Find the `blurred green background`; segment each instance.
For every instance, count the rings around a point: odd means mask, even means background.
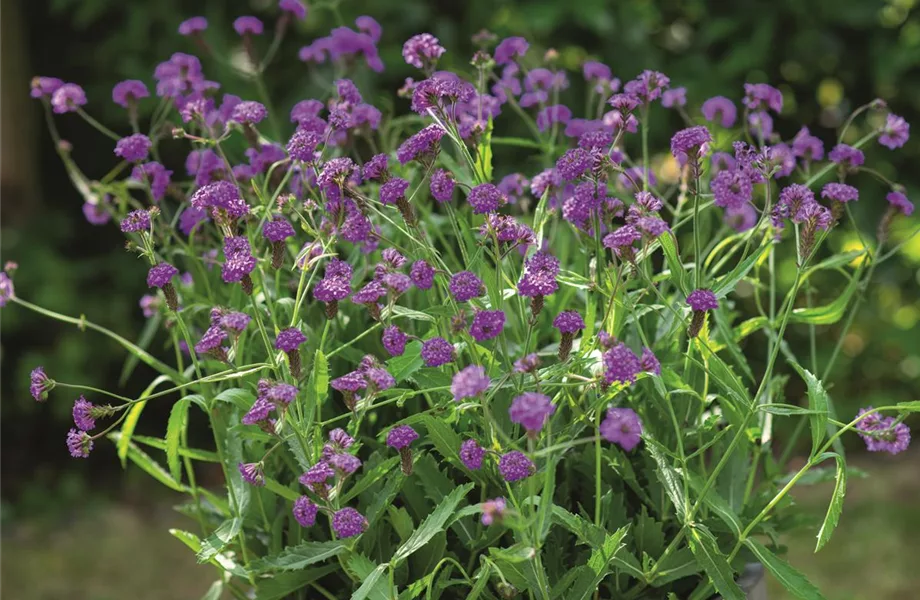
[[[295,58],[298,49],[339,24],[351,25],[357,15],[370,14],[384,26],[381,54],[388,70],[356,77],[366,97],[387,113],[408,110],[393,93],[413,71],[400,58],[401,43],[412,34],[430,30],[448,50],[443,65],[465,70],[472,51],[470,35],[482,29],[528,37],[535,53],[558,49],[561,63],[574,71],[566,100],[574,107],[582,106],[581,62],[587,57],[602,60],[625,82],[646,67],[666,72],[675,86],[687,86],[691,110],[716,93],[738,99],[745,81],[769,81],[783,90],[786,107],[775,125],[787,139],[804,123],[831,148],[835,129],[852,109],[880,96],[916,127],[912,139],[896,153],[876,146],[867,153],[867,163],[906,187],[916,203],[920,194],[920,15],[913,0],[756,0],[506,1],[344,0],[312,4],[308,20],[293,27],[267,77],[272,96],[285,115],[292,103],[315,94],[334,77],[329,67],[306,66]],[[18,261],[17,292],[28,300],[68,314],[80,314],[132,339],[145,325],[137,300],[145,293],[144,272],[126,251],[116,226],[90,226],[47,135],[38,105],[27,96],[31,75],[54,76],[85,85],[89,112],[115,131],[126,131],[121,110],[110,101],[112,84],[129,77],[152,83],[152,68],[175,51],[196,52],[191,42],[174,34],[179,21],[198,13],[209,18],[208,40],[221,54],[235,51],[231,20],[242,13],[263,16],[270,30],[276,1],[2,0],[2,217],[2,260]],[[183,520],[168,509],[173,499],[136,470],[121,471],[113,451],[104,443],[89,461],[70,461],[63,443],[72,405],[64,392],[40,406],[28,394],[28,372],[39,363],[56,379],[114,388],[125,359],[119,348],[105,339],[8,306],[2,316],[2,578],[10,599],[199,598],[215,575],[165,531]],[[918,597],[920,580],[912,559],[920,549],[920,449],[889,458],[861,455],[857,439],[850,459],[871,476],[852,481],[841,525],[831,546],[812,556],[814,528],[788,540],[792,561],[835,599]],[[830,389],[842,418],[866,405],[920,399],[920,240],[918,236],[880,269],[843,348]],[[87,176],[102,177],[113,164],[111,143],[72,114],[57,121]],[[861,200],[856,207],[856,224],[871,239],[883,208],[884,190],[868,177],[860,177]],[[816,515],[822,515],[830,490],[821,485],[797,491],[796,498]],[[252,99],[254,92],[206,59],[205,74],[224,83],[225,90]],[[536,169],[515,152],[497,151],[496,174]],[[653,147],[662,148],[679,122],[663,109],[652,130]],[[167,406],[149,406],[138,429],[162,436]],[[834,232],[831,246],[842,251],[860,247],[852,222]],[[839,333],[839,325],[819,328],[818,361],[825,362]],[[793,326],[788,334],[793,350],[806,354],[807,329]],[[123,390],[135,396],[151,374],[140,367]],[[796,403],[804,390],[795,380],[787,387],[787,397]],[[917,216],[899,224],[894,239],[918,224]],[[179,174],[184,156],[177,153],[165,161]],[[762,339],[748,340],[750,354],[760,356]]]

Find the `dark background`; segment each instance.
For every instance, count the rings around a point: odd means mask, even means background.
[[[299,63],[296,50],[340,24],[351,26],[356,16],[369,13],[383,25],[381,56],[388,69],[379,75],[363,71],[355,78],[366,97],[387,114],[405,113],[408,105],[393,94],[407,76],[418,75],[400,59],[401,43],[412,34],[430,30],[448,50],[442,65],[465,70],[473,48],[468,37],[480,29],[529,38],[535,57],[554,47],[570,72],[571,87],[562,98],[577,112],[583,101],[580,65],[586,57],[602,60],[625,82],[646,67],[666,72],[675,86],[686,86],[691,112],[706,98],[719,94],[739,99],[744,81],[769,81],[784,91],[785,107],[776,128],[788,139],[805,123],[831,147],[837,128],[853,108],[881,96],[895,111],[920,128],[920,18],[912,0],[800,0],[715,2],[670,0],[615,2],[597,0],[469,1],[378,0],[326,2],[311,7],[307,21],[293,26],[266,78],[283,123],[292,103],[320,93],[318,82],[334,79],[330,67]],[[137,302],[146,289],[143,275],[115,225],[96,227],[83,220],[80,195],[72,188],[44,126],[40,106],[27,96],[32,75],[54,76],[84,85],[89,99],[86,110],[115,131],[127,132],[122,109],[111,102],[111,86],[125,78],[142,79],[153,89],[152,68],[175,51],[197,53],[193,44],[175,33],[178,22],[197,13],[209,17],[208,42],[220,53],[231,54],[238,39],[229,24],[237,15],[255,14],[272,30],[276,2],[213,2],[82,0],[2,0],[2,261],[17,261],[16,293],[32,302],[71,315],[81,314],[133,340],[146,323]],[[199,597],[214,577],[164,530],[182,521],[167,510],[172,499],[135,470],[121,471],[110,446],[102,443],[89,461],[71,461],[63,444],[70,417],[70,392],[58,391],[47,404],[36,404],[28,394],[28,372],[40,363],[54,379],[114,389],[126,355],[106,339],[10,306],[1,311],[2,477],[3,579],[15,598],[53,598],[65,588],[71,598],[141,597]],[[850,459],[872,473],[870,479],[853,481],[840,532],[831,547],[811,559],[811,531],[790,540],[792,559],[833,598],[903,598],[920,580],[907,558],[920,549],[918,453],[891,458],[860,456],[858,439]],[[842,417],[848,418],[863,406],[917,399],[920,392],[920,240],[918,236],[879,271],[845,344],[830,389]],[[76,160],[89,177],[102,177],[114,163],[111,142],[73,114],[56,119],[62,137],[73,143]],[[896,153],[877,146],[867,152],[867,164],[908,187],[908,197],[920,201],[920,130]],[[868,177],[858,177],[862,200],[856,205],[856,224],[871,238],[883,207],[885,190]],[[204,58],[205,75],[224,84],[224,91],[255,99],[255,91]],[[496,151],[496,175],[539,170],[510,149]],[[661,109],[652,130],[652,147],[662,149],[680,121]],[[138,431],[162,435],[168,405],[149,405]],[[839,325],[818,328],[819,360],[825,361],[839,334]],[[835,231],[830,242],[834,249],[853,249],[859,242],[850,224]],[[140,366],[120,393],[136,396],[150,379],[150,371]],[[821,512],[829,490],[819,486],[802,491],[801,501]],[[167,147],[165,162],[178,174],[183,172],[184,155]],[[808,330],[792,326],[789,341],[804,354]],[[916,226],[917,217],[901,224],[895,235]],[[802,390],[793,382],[786,392],[795,401]],[[169,573],[172,592],[159,591]],[[780,266],[780,276],[790,273],[791,263]]]

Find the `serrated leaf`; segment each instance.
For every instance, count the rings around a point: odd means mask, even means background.
[[[658,237],[658,239],[666,260],[670,274],[670,278],[678,290],[680,290],[685,296],[689,294],[690,290],[688,286],[688,275],[681,261],[677,247],[677,243],[672,233],[668,232]]]
[[[712,287],[712,291],[718,298],[722,298],[732,291],[740,280],[744,278],[761,258],[767,254],[772,246],[772,242],[768,236],[757,250],[740,263],[730,272],[726,275],[718,279]]]
[[[326,575],[339,569],[339,565],[336,564],[293,572],[280,573],[271,578],[260,579],[255,600],[282,600],[294,592],[302,589],[312,582],[317,580]]]
[[[366,518],[368,519],[369,527],[372,527],[375,523],[383,514],[385,510],[391,506],[393,501],[398,494],[406,479],[401,470],[397,470],[391,474],[382,488],[374,494],[374,498],[366,512]]]
[[[360,582],[372,576],[375,571],[381,567],[385,567],[386,565],[378,565],[361,554],[355,553],[348,558],[347,564],[349,571],[350,569]],[[378,579],[377,583],[368,592],[367,596],[374,600],[390,600],[391,597],[388,593],[387,589],[388,585]],[[352,600],[355,600],[353,595]]]
[[[466,600],[478,600],[478,599],[485,589],[489,581],[491,573],[491,567],[488,563],[484,563],[477,573],[473,577],[476,581],[476,582],[467,595]]]
[[[126,457],[156,480],[174,491],[183,492],[187,489],[180,483],[173,479],[169,472],[132,442],[127,445]],[[122,438],[122,434],[118,432],[112,432],[108,437],[116,442],[116,445],[120,443]]]
[[[291,571],[299,570],[311,565],[322,562],[336,556],[347,549],[347,539],[322,542],[307,541],[294,546],[285,548],[281,553],[253,561],[250,565],[251,570],[258,573],[272,570]]]
[[[754,554],[757,558],[792,595],[802,600],[824,600],[823,594],[801,573],[782,560],[758,541],[754,539],[748,538],[743,542]]]
[[[427,438],[433,443],[438,452],[445,459],[458,468],[466,469],[460,460],[459,454],[459,450],[461,443],[461,438],[452,427],[443,421],[435,418],[427,414],[422,420],[423,423],[428,432]]]
[[[609,567],[616,555],[624,546],[622,541],[628,530],[626,527],[618,529],[615,533],[607,535],[602,546],[593,550],[587,562],[587,569],[579,575],[575,583],[565,594],[566,600],[585,600],[598,590],[599,585],[609,573]]]
[[[406,347],[404,352],[401,356],[393,357],[386,361],[387,369],[397,382],[401,382],[405,380],[422,367],[424,362],[420,355],[422,343],[416,340],[409,343]]]
[[[681,474],[672,467],[656,442],[649,441],[648,448],[649,453],[655,461],[657,466],[656,473],[668,496],[682,521],[686,515],[687,511],[687,500],[684,495],[681,483]]]
[[[740,519],[728,502],[713,489],[709,489],[703,498],[705,504],[725,522],[736,536],[740,536],[743,526]],[[689,478],[690,486],[698,496],[705,486],[705,483],[698,475],[691,473]]]
[[[726,600],[746,600],[746,596],[736,582],[733,572],[726,558],[721,552],[715,539],[709,531],[700,525],[691,528],[688,540],[691,550],[711,580],[718,593]]]
[[[180,444],[188,422],[188,411],[191,401],[187,398],[182,398],[175,403],[172,408],[169,416],[165,440],[167,444],[165,448],[168,468],[173,479],[181,482]]]
[[[208,561],[225,548],[229,542],[239,534],[243,523],[242,519],[238,517],[226,520],[207,538],[201,543],[201,549],[196,556],[200,564]]]
[[[809,418],[809,422],[812,435],[812,456],[818,451],[827,431],[829,399],[824,387],[819,379],[810,372],[794,362],[789,362],[806,383],[808,391],[809,409],[812,413]]]
[[[405,543],[400,546],[394,554],[391,563],[396,567],[410,555],[423,547],[437,533],[444,530],[445,525],[465,496],[475,485],[468,483],[458,487],[448,494],[428,517],[422,522]]]
[[[386,586],[381,585],[381,579],[389,565],[385,563],[376,567],[371,573],[364,577],[362,585],[351,595],[351,600],[363,600],[370,597],[378,597],[382,596],[384,599],[388,597],[385,590]]]
[[[348,502],[376,483],[394,469],[400,461],[399,456],[388,458],[380,463],[371,470],[363,474],[348,491],[342,496],[341,501],[343,504]]]
[[[814,415],[818,412],[812,409],[808,409],[794,405],[778,403],[772,404],[764,404],[757,407],[759,411],[781,416],[791,416]]]
[[[122,468],[126,467],[131,437],[142,412],[143,412],[147,401],[142,401],[135,404],[130,407],[122,425],[119,438],[116,443],[117,454],[122,464]]]
[[[819,325],[829,325],[837,322],[842,318],[851,297],[858,287],[860,278],[856,276],[853,276],[844,291],[832,302],[826,305],[808,308],[798,308],[793,310],[791,317],[791,321]]]
[[[817,537],[817,541],[815,552],[821,550],[831,537],[833,532],[837,525],[842,511],[847,484],[847,471],[845,461],[839,454],[833,453],[826,453],[821,457],[828,457],[833,456],[836,461],[836,474],[835,485],[825,518],[819,531]]]

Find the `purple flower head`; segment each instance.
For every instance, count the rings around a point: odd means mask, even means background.
[[[641,239],[641,234],[636,228],[631,225],[624,225],[604,237],[603,242],[604,247],[614,250],[619,256],[623,248],[629,247],[635,242]]]
[[[514,366],[514,371],[518,373],[531,373],[536,372],[540,365],[540,361],[539,356],[535,353],[531,353],[515,361]]]
[[[449,284],[449,288],[451,293],[457,302],[465,302],[483,295],[485,291],[485,287],[480,279],[474,273],[467,271],[461,271],[452,276]]]
[[[395,325],[391,325],[384,328],[382,336],[382,343],[386,351],[392,356],[401,356],[404,352],[408,336],[404,333]]]
[[[202,16],[194,16],[180,23],[178,30],[179,35],[190,36],[205,31],[208,26],[208,22],[206,18]]]
[[[362,466],[362,461],[357,457],[353,455],[345,453],[336,453],[329,457],[328,462],[335,470],[345,476],[350,475],[357,471]]]
[[[727,128],[733,127],[737,117],[737,110],[733,102],[729,99],[723,96],[716,96],[706,100],[701,107],[701,112],[707,121],[712,122],[718,119],[722,127]]]
[[[325,303],[335,302],[345,299],[351,294],[351,288],[349,278],[332,276],[329,276],[327,268],[326,277],[316,284],[313,291],[314,297],[318,300]]]
[[[826,207],[821,205],[816,202],[813,202],[803,207],[800,212],[800,216],[807,226],[813,227],[817,229],[826,230],[830,227],[833,222],[833,217],[830,210]],[[803,251],[808,250],[808,248],[803,248]]]
[[[815,161],[822,160],[824,156],[824,146],[822,141],[818,138],[812,135],[807,127],[802,127],[792,140],[792,148],[793,154],[797,157],[801,157],[809,161]]]
[[[373,18],[369,16],[360,16],[355,20],[355,24],[358,30],[368,35],[375,44],[380,41],[382,34],[382,28],[378,22]]]
[[[287,153],[294,159],[303,162],[309,162],[313,161],[316,149],[322,140],[322,135],[316,132],[304,129],[297,129],[291,137],[286,147]]]
[[[536,121],[539,131],[544,132],[557,123],[568,123],[572,117],[572,112],[567,106],[559,104],[545,107],[538,113]]]
[[[308,496],[300,496],[294,503],[292,512],[297,522],[303,527],[311,527],[315,524],[317,515],[319,508],[316,504],[312,502]]]
[[[878,139],[880,144],[892,150],[903,146],[909,138],[909,133],[910,125],[904,118],[893,114],[888,114],[884,125],[881,129],[881,134]],[[53,95],[56,99],[60,90]]]
[[[681,107],[685,106],[687,102],[686,93],[686,88],[682,87],[672,88],[662,93],[662,106],[666,108]]]
[[[269,242],[282,242],[286,239],[295,235],[295,231],[291,224],[283,217],[279,216],[275,216],[263,226],[263,235]]]
[[[239,472],[244,481],[254,486],[264,486],[265,482],[264,474],[261,463],[239,463]]]
[[[209,183],[198,189],[191,197],[190,203],[193,208],[200,209],[210,208],[213,216],[218,216],[221,211],[225,212],[229,218],[239,218],[249,213],[250,208],[241,195],[238,187],[231,182],[222,180]]]
[[[439,57],[444,54],[445,50],[439,43],[439,39],[428,33],[422,33],[409,38],[405,43],[402,50],[402,55],[407,64],[420,69],[428,67],[436,63]]]
[[[886,199],[891,207],[906,216],[910,216],[914,210],[914,205],[901,191],[892,191],[886,195]]]
[[[610,81],[612,78],[612,72],[609,66],[603,63],[596,61],[586,61],[582,67],[583,75],[586,80],[590,82],[597,81]]]
[[[251,319],[250,315],[240,312],[231,312],[221,316],[218,325],[226,331],[238,334],[245,330]]]
[[[522,173],[512,173],[502,178],[498,185],[498,189],[506,196],[509,202],[516,203],[526,195],[530,185],[529,181]]]
[[[482,467],[483,459],[485,455],[485,451],[475,439],[468,439],[461,444],[459,451],[459,455],[462,463],[470,470],[478,470]]]
[[[592,161],[590,154],[581,148],[574,148],[565,152],[556,162],[556,170],[562,179],[573,181],[580,177],[591,168]]]
[[[151,224],[150,219],[149,212],[145,210],[136,210],[129,213],[122,221],[120,225],[121,231],[125,233],[145,231],[150,229]]]
[[[505,313],[501,310],[489,311],[483,310],[475,313],[470,329],[471,336],[478,342],[482,342],[496,337],[502,332],[505,322]]]
[[[395,379],[386,369],[375,367],[366,369],[365,373],[367,381],[378,391],[383,391],[394,387],[396,383]]]
[[[622,343],[617,343],[604,352],[602,356],[605,368],[604,377],[606,383],[611,384],[617,382],[623,384],[630,384],[635,382],[637,376],[642,370],[639,358],[635,355],[629,347]]]
[[[147,158],[151,146],[151,142],[149,138],[142,134],[134,134],[120,139],[117,143],[114,151],[115,155],[131,162],[141,162]]]
[[[335,512],[332,519],[332,527],[337,537],[343,539],[357,536],[364,532],[368,525],[368,520],[355,509],[350,507],[346,507]]]
[[[323,484],[329,479],[335,477],[335,472],[329,464],[325,461],[319,461],[307,470],[299,479],[300,483],[308,487],[318,484]]]
[[[47,377],[42,366],[33,369],[30,374],[30,392],[32,396],[36,401],[41,402],[47,400],[48,393],[55,385],[54,381]]]
[[[329,439],[332,445],[340,449],[347,449],[354,443],[354,439],[344,430],[340,428],[337,428],[330,431],[329,435]]]
[[[455,181],[451,173],[444,169],[438,169],[432,175],[430,181],[430,189],[432,197],[439,202],[443,203],[451,201],[455,185]]]
[[[448,363],[454,361],[454,346],[442,337],[434,337],[424,342],[421,349],[421,357],[427,366],[432,367],[437,367]]]
[[[821,192],[821,197],[832,201],[844,203],[852,201],[857,201],[859,196],[858,191],[855,187],[845,184],[832,182],[825,184]]]
[[[305,21],[307,14],[307,7],[299,0],[280,0],[279,5],[280,10],[291,15],[298,20]]]
[[[782,189],[780,193],[778,202],[775,209],[781,210],[795,222],[800,223],[804,221],[802,214],[804,208],[812,204],[816,204],[814,193],[807,187],[800,184],[792,184]]]
[[[473,398],[485,392],[490,384],[490,380],[484,368],[478,365],[470,365],[460,371],[452,378],[451,391],[454,401],[459,401],[466,398]]]
[[[52,96],[55,91],[65,84],[62,80],[52,77],[37,76],[32,78],[30,96],[33,98],[47,98]]]
[[[642,371],[655,374],[660,376],[661,372],[660,362],[650,348],[644,347],[640,359],[640,364]]]
[[[59,114],[63,114],[69,112],[75,112],[87,102],[85,91],[79,85],[71,83],[65,83],[58,87],[53,93],[51,97],[51,103],[54,113]]]
[[[222,328],[215,326],[211,326],[204,333],[198,343],[194,346],[196,353],[203,354],[213,351],[217,351],[221,346],[223,341],[227,339],[228,335]]]
[[[642,101],[646,103],[652,102],[660,97],[665,89],[670,85],[670,78],[661,73],[649,70],[645,70],[635,79],[625,84],[624,89],[626,94],[634,96]]]
[[[411,427],[407,425],[400,425],[391,429],[388,434],[386,440],[386,445],[398,450],[408,446],[419,437],[418,433]]]
[[[395,205],[401,200],[405,199],[405,194],[409,187],[409,182],[401,178],[396,177],[391,179],[380,187],[380,201],[386,205]]]
[[[197,209],[193,207],[189,207],[184,210],[180,216],[179,227],[182,232],[187,236],[191,234],[193,230],[198,224],[209,220],[207,213],[204,209]]]
[[[142,182],[146,182],[150,187],[151,195],[155,201],[161,200],[165,195],[171,180],[172,171],[167,169],[161,164],[157,162],[147,162],[147,163],[135,165],[132,170],[131,179]]]
[[[97,204],[92,204],[88,202],[84,202],[82,209],[84,216],[89,223],[93,225],[99,226],[107,224],[111,219],[111,214],[105,209],[105,203],[101,202]]]
[[[494,59],[497,65],[505,65],[514,62],[515,58],[524,56],[529,48],[529,43],[522,37],[509,37],[502,40],[495,49]]]
[[[385,154],[377,154],[363,165],[362,175],[365,180],[378,180],[384,177],[388,170],[388,156]]]
[[[251,253],[251,248],[248,240],[245,236],[225,237],[223,249],[225,257],[225,261],[221,271],[222,279],[225,283],[239,282],[255,268],[256,260]]]
[[[74,403],[72,411],[73,420],[77,428],[82,431],[90,431],[95,428],[95,421],[92,415],[93,404],[87,401],[82,394]]]
[[[290,118],[291,122],[301,125],[308,125],[315,124],[319,115],[326,106],[321,101],[314,99],[301,100],[293,106],[290,113]],[[325,129],[325,125],[323,124],[316,133],[321,133]]]
[[[855,428],[866,444],[869,451],[876,452],[882,451],[892,454],[897,454],[907,449],[911,440],[910,430],[906,424],[897,422],[894,417],[884,417],[877,413],[873,413],[858,422]],[[869,408],[860,409],[857,416],[860,417],[873,409]]]
[[[15,292],[12,280],[5,271],[0,271],[0,307],[5,306],[9,300],[15,296]]]
[[[558,288],[556,278],[559,272],[559,260],[547,252],[541,251],[535,254],[525,262],[525,272],[518,285],[518,290],[520,294],[527,297],[546,296],[553,294]]]
[[[94,445],[92,439],[85,431],[81,431],[71,428],[68,433],[66,440],[68,449],[72,457],[77,458],[87,458],[92,450]]]
[[[532,461],[522,453],[518,451],[511,451],[502,455],[499,462],[499,470],[504,480],[508,482],[515,482],[526,478],[532,475],[535,471],[535,467]]]
[[[705,289],[697,289],[689,294],[686,301],[693,311],[701,311],[716,310],[718,307],[718,301],[715,295],[712,291]]]
[[[605,418],[599,426],[600,435],[606,440],[621,446],[625,451],[630,451],[639,444],[643,430],[641,422],[637,414],[632,409],[615,407],[609,409]]]
[[[351,299],[355,304],[374,304],[381,298],[387,296],[387,289],[380,282],[375,280],[370,282],[353,295]]]
[[[769,109],[776,113],[781,113],[783,105],[783,97],[781,92],[777,89],[767,84],[760,83],[755,84],[744,83],[745,97],[743,101],[744,105],[751,111],[758,111],[764,109]]]
[[[730,208],[725,210],[724,219],[725,223],[738,232],[742,232],[750,230],[756,225],[758,218],[758,214],[755,208],[749,202],[735,209]]]
[[[468,196],[468,200],[475,214],[482,214],[496,211],[501,206],[508,201],[505,196],[498,187],[490,183],[483,183],[471,189]]]
[[[727,170],[721,170],[712,180],[710,186],[714,196],[714,205],[724,208],[735,210],[750,202],[753,194],[753,183],[746,170],[739,168]]]
[[[344,184],[358,168],[350,158],[344,157],[340,157],[327,161],[317,179],[317,184],[326,189],[333,189]]]
[[[494,499],[485,501],[481,505],[482,514],[481,519],[481,523],[486,526],[489,526],[495,522],[502,519],[506,509],[506,502],[504,498],[499,497]]]
[[[556,411],[556,406],[552,404],[550,397],[536,392],[527,392],[514,398],[509,411],[509,415],[512,422],[520,424],[530,433],[536,433],[540,431],[548,419]]]
[[[262,35],[264,28],[263,23],[257,18],[253,16],[241,16],[234,21],[233,26],[238,35],[242,36],[250,34],[255,35]]]
[[[430,289],[433,284],[435,274],[435,270],[430,264],[423,260],[415,261],[410,270],[410,277],[413,283],[417,288],[425,290]]]
[[[367,387],[367,381],[364,372],[354,371],[331,381],[330,384],[333,388],[341,392],[351,392],[353,393]]]
[[[160,263],[149,270],[147,278],[147,283],[149,287],[154,287],[161,288],[170,282],[173,277],[179,273],[178,269],[168,263]]]
[[[696,159],[706,153],[708,149],[708,144],[713,140],[707,128],[703,126],[695,126],[681,130],[674,134],[671,140],[671,153],[678,161],[682,166],[686,163],[688,159]]]
[[[307,339],[303,332],[296,328],[287,328],[278,333],[274,346],[277,349],[286,352],[292,352],[296,351],[298,347],[307,341]]]
[[[263,104],[255,101],[242,101],[233,108],[231,120],[238,123],[251,125],[259,123],[267,117],[267,110]]]
[[[845,144],[837,144],[831,151],[827,157],[836,164],[843,166],[850,169],[863,165],[865,160],[864,153],[860,150]]]
[[[279,404],[288,405],[295,400],[299,389],[293,385],[285,383],[279,383],[272,386],[268,391],[265,397],[272,402]]]
[[[553,322],[553,326],[559,330],[562,334],[573,334],[585,328],[585,324],[583,319],[577,311],[572,310],[568,311],[564,311],[557,315]]]
[[[127,109],[131,104],[136,103],[138,99],[149,97],[150,93],[147,87],[142,81],[136,80],[126,80],[118,83],[113,87],[112,98],[115,103]]]

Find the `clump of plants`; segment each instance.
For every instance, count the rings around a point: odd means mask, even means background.
[[[843,321],[841,341],[875,269],[898,249],[888,238],[891,223],[914,210],[901,187],[884,179],[888,195],[861,194],[860,183],[880,175],[863,165],[870,146],[895,150],[908,140],[909,125],[878,100],[853,112],[830,150],[806,128],[786,142],[772,128],[784,96],[766,83],[746,84],[739,98],[714,97],[696,105],[661,72],[646,71],[623,83],[600,61],[583,64],[589,98],[569,98],[569,78],[552,53],[537,57],[524,38],[476,35],[477,50],[462,73],[437,70],[445,48],[427,32],[404,41],[402,56],[420,75],[397,92],[395,116],[370,104],[347,74],[355,69],[384,69],[376,46],[386,39],[375,19],[365,16],[300,49],[300,57],[317,77],[331,77],[326,96],[273,107],[262,82],[282,38],[307,11],[298,0],[281,0],[272,39],[259,17],[236,19],[242,57],[233,64],[257,93],[250,99],[227,94],[204,74],[212,55],[204,17],[189,18],[178,29],[201,56],[178,52],[154,68],[153,82],[125,81],[114,87],[111,99],[126,110],[125,133],[112,132],[83,110],[92,106],[80,85],[36,76],[31,93],[44,107],[53,141],[93,223],[118,225],[139,265],[125,277],[145,277],[151,292],[139,301],[155,335],[135,343],[86,319],[37,306],[13,292],[12,265],[0,277],[1,301],[110,337],[156,375],[138,398],[58,380],[38,366],[31,375],[35,400],[75,401],[66,446],[75,458],[85,458],[102,442],[168,488],[187,495],[188,530],[170,532],[218,572],[208,598],[505,598],[742,599],[738,577],[748,563],[762,563],[796,598],[822,598],[820,591],[778,555],[778,535],[799,523],[787,493],[830,463],[837,482],[816,545],[827,543],[841,515],[848,476],[840,438],[859,434],[871,451],[901,452],[911,441],[904,419],[920,402],[864,409],[850,419],[836,416],[826,382],[842,344],[824,365],[783,342],[789,328],[809,330]],[[79,150],[58,136],[54,119],[82,117],[113,141],[116,166],[104,178],[92,181],[79,169]],[[850,206],[859,200],[888,206],[876,234],[859,252],[833,253],[824,242],[835,228],[854,228]],[[801,468],[790,472],[771,435],[776,419],[797,420],[811,435],[811,451]],[[137,435],[134,429],[149,402],[172,405],[162,438]],[[686,126],[673,134],[666,160],[648,144],[649,129],[663,126],[675,110]],[[492,159],[494,148],[512,147],[542,169],[510,174]],[[225,472],[226,489],[202,488],[197,477],[202,463],[214,463]],[[214,443],[195,448],[188,444],[189,421],[208,420]],[[160,144],[171,139],[188,145],[185,165],[164,164]],[[795,255],[794,280],[782,286],[776,256]],[[530,138],[499,136],[503,119],[523,121]],[[805,382],[807,400],[783,396],[790,377]],[[815,289],[812,277],[833,281],[837,272],[843,283],[829,290]],[[766,357],[752,364],[745,352],[756,345]],[[139,118],[141,104],[155,105],[148,122]]]

